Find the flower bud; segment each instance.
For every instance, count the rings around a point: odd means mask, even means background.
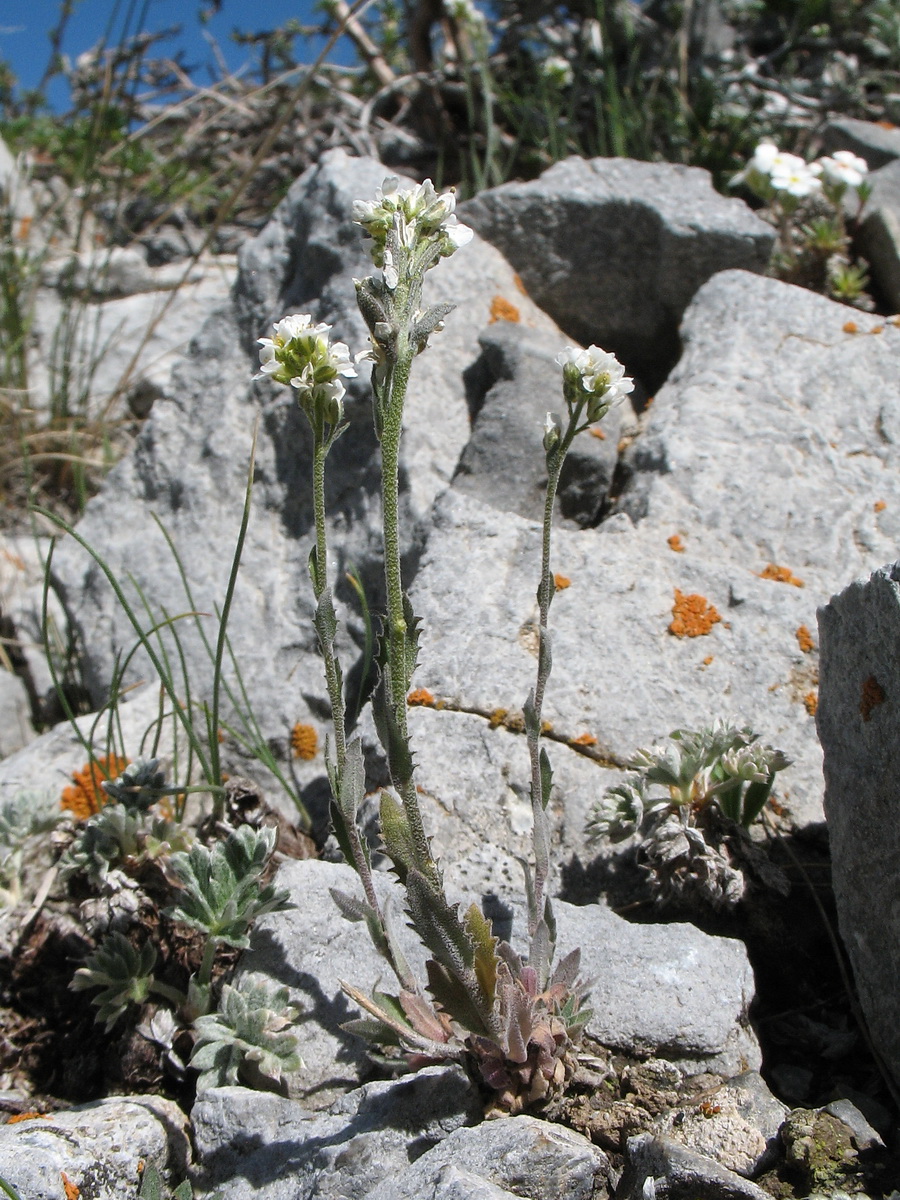
[[[546,452],[550,453],[559,441],[562,434],[562,425],[560,417],[557,414],[547,411],[544,422],[543,446]]]

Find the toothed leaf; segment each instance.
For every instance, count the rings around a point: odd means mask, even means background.
[[[474,970],[484,998],[489,1005],[493,1004],[496,992],[498,957],[496,948],[498,939],[493,936],[490,923],[474,902],[465,913],[464,921],[465,929],[475,947]]]

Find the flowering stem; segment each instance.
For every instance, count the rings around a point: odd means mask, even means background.
[[[531,701],[532,719],[526,723],[531,769],[531,798],[533,825],[532,833],[535,859],[534,892],[534,910],[529,931],[531,936],[544,916],[544,896],[549,870],[549,829],[546,814],[540,743],[543,699],[552,664],[549,645],[548,628],[549,611],[555,589],[550,562],[553,510],[563,464],[574,436],[584,427],[579,425],[583,405],[578,405],[572,413],[565,433],[549,453],[547,459],[548,477],[546,489],[542,533],[542,553],[541,574],[537,594],[539,609],[539,640],[537,678]]]
[[[326,516],[325,501],[325,461],[339,430],[332,430],[330,437],[325,435],[324,423],[321,418],[312,423],[314,440],[313,480],[314,514],[316,533],[315,567],[312,572],[314,593],[318,605],[328,585]],[[337,772],[339,778],[343,771],[346,759],[345,711],[341,682],[340,667],[331,641],[319,632],[319,640],[323,659],[327,689],[331,707]]]

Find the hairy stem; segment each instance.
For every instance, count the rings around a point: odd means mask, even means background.
[[[548,616],[555,588],[550,561],[553,511],[560,477],[566,454],[579,427],[580,407],[572,414],[566,432],[548,456],[548,476],[543,517],[541,574],[537,594],[539,609],[539,645],[537,674],[533,697],[534,721],[528,732],[528,744],[531,768],[531,800],[533,823],[532,834],[535,860],[534,893],[535,906],[530,933],[532,937],[544,914],[544,897],[550,862],[549,829],[544,804],[540,749],[542,704],[551,668],[548,638]]]
[[[314,515],[316,535],[315,569],[313,573],[313,586],[317,604],[328,585],[327,544],[325,494],[325,462],[335,435],[326,439],[323,424],[320,419],[313,425],[314,445],[313,474]],[[331,707],[337,772],[340,779],[346,760],[345,712],[338,660],[331,645],[320,636],[320,647],[322,652],[327,690]]]

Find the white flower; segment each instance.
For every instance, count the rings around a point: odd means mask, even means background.
[[[548,82],[560,88],[565,88],[572,84],[574,77],[573,69],[568,61],[563,57],[554,55],[547,58],[541,64],[541,73]]]
[[[346,390],[340,377],[351,378],[357,375],[346,344],[339,342],[329,343],[331,326],[323,323],[313,325],[309,314],[293,314],[285,317],[274,325],[271,338],[258,338],[261,369],[254,378],[267,377],[296,389],[301,406],[312,419],[316,410],[333,426],[340,421],[343,411],[342,400]]]
[[[592,344],[587,348],[567,347],[556,356],[555,362],[563,368],[564,390],[568,404],[571,387],[577,389],[576,395],[588,396],[587,421],[591,423],[601,418],[609,408],[623,400],[634,388],[634,380],[624,375],[624,369],[615,356]]]
[[[796,156],[790,155],[783,157],[794,161],[779,163],[772,171],[770,177],[771,187],[778,191],[799,199],[821,192],[821,182],[818,177],[821,169],[817,164],[808,164]]]
[[[856,189],[862,184],[868,172],[868,166],[865,160],[849,151],[837,151],[831,156],[825,156],[817,161],[827,182],[836,185],[841,185]]]

